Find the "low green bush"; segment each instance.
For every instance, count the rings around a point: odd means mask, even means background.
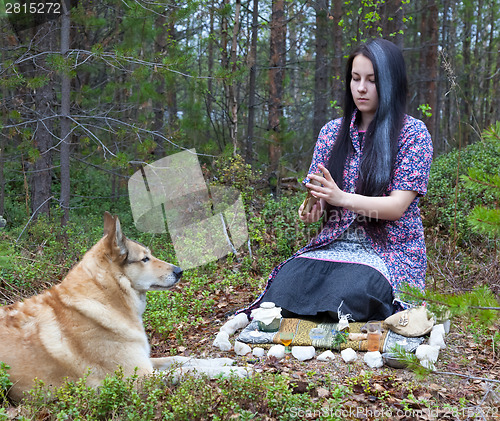
[[[307,390],[301,394],[296,392],[296,384],[287,377],[279,374],[256,374],[247,378],[232,376],[210,380],[206,377],[184,377],[180,383],[172,384],[172,372],[166,372],[143,378],[133,376],[126,378],[121,370],[117,370],[113,375],[108,376],[99,388],[89,387],[86,383],[86,378],[73,382],[68,381],[58,388],[49,390],[40,381],[28,394],[19,407],[19,419],[67,420],[121,420],[144,421],[160,419],[182,421],[239,419],[243,420],[260,419],[264,416],[282,420],[299,420],[304,411],[311,413],[324,414],[325,405],[331,411],[339,406],[343,400],[351,391],[348,387],[329,382],[321,385],[314,381],[309,382]],[[315,389],[320,386],[329,389],[331,395],[326,399],[313,398]],[[321,416],[319,419],[339,420],[342,418]]]
[[[165,393],[165,385],[159,377],[153,376],[139,380],[137,376],[125,377],[122,370],[118,369],[114,374],[107,376],[99,388],[94,388],[87,385],[85,377],[75,382],[67,380],[61,387],[49,390],[42,382],[38,381],[33,389],[29,391],[21,406],[22,412],[26,419],[38,419],[38,414],[45,413],[44,419],[51,420],[124,420],[143,421],[155,419],[159,397]]]
[[[424,221],[427,227],[437,229],[446,234],[455,235],[465,242],[473,240],[475,235],[468,218],[470,213],[476,206],[481,205],[488,207],[496,207],[498,198],[494,191],[485,188],[479,183],[467,183],[463,181],[463,177],[467,176],[471,167],[477,172],[494,175],[498,173],[500,166],[500,122],[484,132],[482,141],[470,145],[460,150],[457,149],[434,159],[431,170],[427,194],[422,201],[422,207],[425,217]]]

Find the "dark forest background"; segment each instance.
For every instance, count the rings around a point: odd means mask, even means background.
[[[436,155],[479,141],[481,132],[500,118],[499,87],[499,38],[500,6],[497,0],[437,1],[365,0],[361,1],[207,0],[191,1],[107,0],[103,1],[81,0],[63,5],[60,15],[1,13],[0,59],[0,214],[13,220],[50,212],[54,207],[63,211],[63,223],[68,220],[71,210],[83,209],[96,199],[112,200],[126,194],[126,179],[143,164],[185,149],[196,148],[201,162],[210,167],[216,157],[240,156],[253,170],[260,171],[271,192],[277,196],[283,183],[304,176],[309,164],[316,136],[323,124],[341,114],[345,56],[358,44],[375,36],[388,38],[404,49],[409,77],[409,113],[425,121],[433,137]],[[97,169],[102,178],[92,181],[88,171]]]

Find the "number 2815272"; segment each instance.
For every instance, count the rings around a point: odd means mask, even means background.
[[[6,14],[61,14],[61,3],[52,2],[26,2],[24,3],[15,2],[11,3],[5,3],[5,10]]]

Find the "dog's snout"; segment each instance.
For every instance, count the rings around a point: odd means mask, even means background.
[[[177,278],[178,279],[180,279],[183,273],[183,271],[180,267],[176,266],[173,267],[173,272]]]

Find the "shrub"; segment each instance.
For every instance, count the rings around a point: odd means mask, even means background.
[[[86,377],[75,382],[67,381],[60,387],[49,391],[40,380],[35,387],[28,394],[22,405],[23,413],[33,415],[33,419],[38,419],[37,415],[45,413],[44,419],[71,420],[127,420],[142,421],[155,419],[158,401],[165,392],[165,385],[160,376],[152,376],[138,380],[136,375],[125,377],[122,370],[118,369],[114,374],[107,376],[99,388],[90,387],[86,383]]]
[[[438,157],[434,160],[431,170],[427,195],[422,201],[422,207],[424,211],[426,226],[434,228],[448,234],[454,234],[465,242],[473,239],[473,233],[471,229],[471,222],[468,217],[474,207],[481,205],[488,207],[495,207],[498,200],[497,194],[493,191],[482,188],[478,183],[463,183],[463,177],[467,175],[469,168],[474,168],[476,172],[487,174],[497,174],[500,167],[500,124],[486,131],[482,141],[468,146],[461,150],[456,150]]]
[[[307,244],[319,231],[319,223],[307,225],[302,222],[298,219],[298,210],[305,197],[305,194],[295,194],[291,196],[283,196],[277,200],[270,199],[265,202],[262,212],[262,216],[268,231],[268,236],[274,239],[272,244],[273,248],[272,250],[276,257],[283,260],[289,257],[296,251]]]
[[[468,221],[474,231],[496,238],[500,238],[500,173],[497,166],[497,173],[490,173],[486,172],[480,168],[469,168],[467,176],[462,178],[465,182],[467,187],[478,196],[482,197],[486,195],[492,198],[494,207],[483,204],[476,205],[468,217]],[[484,132],[484,138],[490,142],[500,144],[500,121]]]

